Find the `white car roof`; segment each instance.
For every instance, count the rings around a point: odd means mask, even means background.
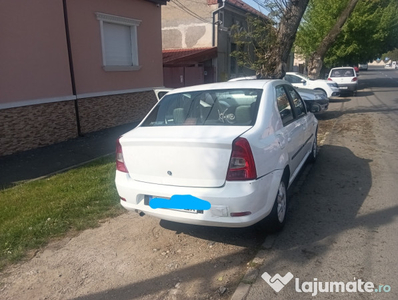
[[[197,91],[213,90],[222,89],[234,89],[238,88],[251,89],[249,88],[256,89],[264,89],[265,86],[269,84],[277,84],[278,82],[281,84],[286,84],[291,85],[287,81],[278,79],[267,80],[259,79],[253,80],[246,80],[226,82],[206,84],[179,88],[173,90],[168,93],[169,94],[188,92]]]
[[[351,67],[347,66],[349,67],[336,67],[331,69],[331,70],[340,69],[353,69],[355,68]]]

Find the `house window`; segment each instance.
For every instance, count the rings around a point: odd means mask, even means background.
[[[141,21],[133,19],[111,15],[100,13],[96,13],[97,18],[100,22],[101,37],[102,47],[103,67],[105,71],[128,71],[139,70],[140,68],[138,56],[137,29]]]

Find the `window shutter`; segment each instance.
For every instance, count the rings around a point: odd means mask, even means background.
[[[104,44],[105,52],[105,58],[107,65],[122,66],[133,66],[132,54],[131,27],[124,25],[105,22],[103,23],[105,46]]]

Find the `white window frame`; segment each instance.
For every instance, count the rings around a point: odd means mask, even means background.
[[[141,66],[139,65],[138,52],[137,31],[137,27],[141,24],[141,20],[139,20],[123,17],[96,12],[96,16],[100,23],[101,41],[102,50],[103,68],[106,71],[135,71],[141,69]],[[104,22],[109,23],[124,25],[130,27],[132,58],[132,65],[111,65],[107,64],[105,50]]]

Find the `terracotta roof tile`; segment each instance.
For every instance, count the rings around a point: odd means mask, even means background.
[[[172,49],[162,50],[163,58],[163,64],[170,64],[177,63],[190,60],[196,60],[201,61],[201,58],[216,57],[217,55],[217,47],[209,47],[207,48],[200,48],[178,49]]]

